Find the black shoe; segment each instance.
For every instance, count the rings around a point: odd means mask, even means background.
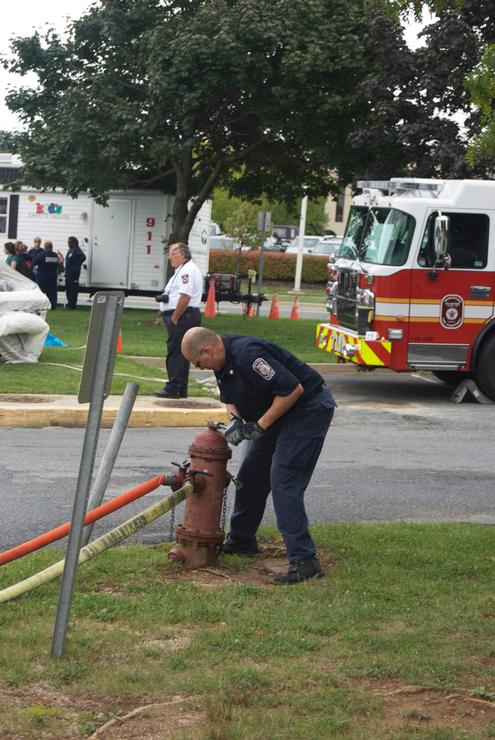
[[[153,394],[155,397],[167,399],[178,399],[181,397],[179,393],[170,391],[165,388],[162,389],[162,390],[154,392]]]
[[[254,556],[260,553],[260,550],[258,546],[257,539],[255,538],[247,540],[235,540],[228,534],[221,548],[221,551],[226,554],[236,554],[250,556]]]
[[[181,390],[180,394],[180,398],[187,398],[188,396],[187,390],[186,392],[182,392]]]
[[[319,578],[324,575],[321,568],[318,558],[312,558],[314,559],[301,560],[290,563],[288,571],[286,574],[280,574],[275,577],[273,581],[274,585],[293,585],[314,577]]]

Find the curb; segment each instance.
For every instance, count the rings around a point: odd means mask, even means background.
[[[56,396],[0,394],[0,427],[23,427],[28,428],[54,426],[74,428],[86,427],[89,404],[79,404],[75,396]],[[170,427],[205,427],[209,421],[225,423],[228,421],[224,405],[217,400],[188,399],[172,401],[144,397],[136,400],[128,426],[139,428]],[[121,402],[121,396],[110,396],[105,402],[102,418],[101,428],[108,428],[112,426]]]

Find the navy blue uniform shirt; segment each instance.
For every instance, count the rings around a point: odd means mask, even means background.
[[[234,335],[225,335],[222,339],[225,349],[225,365],[223,369],[215,372],[219,387],[221,400],[226,403],[235,405],[242,417],[248,421],[257,421],[268,409],[272,404],[275,396],[288,396],[300,383],[304,389],[304,393],[294,406],[303,405],[312,396],[321,390],[324,385],[324,380],[320,374],[285,349],[268,341],[254,337]]]
[[[78,281],[80,276],[81,268],[86,259],[84,252],[77,245],[73,250],[69,250],[66,255],[65,262],[65,268],[66,280],[73,281]]]
[[[33,267],[36,266],[39,274],[54,275],[56,276],[58,272],[59,258],[57,254],[52,251],[42,250],[44,251],[36,256],[33,261]]]

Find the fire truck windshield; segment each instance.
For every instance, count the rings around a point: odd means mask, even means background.
[[[415,220],[412,216],[396,209],[378,208],[352,207],[344,236],[340,257],[359,258],[364,262],[383,265],[403,265],[407,259],[415,226]]]

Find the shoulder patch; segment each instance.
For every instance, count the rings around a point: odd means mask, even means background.
[[[257,358],[252,365],[253,370],[259,374],[263,379],[268,381],[275,375],[275,371],[264,358]]]
[[[189,280],[189,275],[187,274],[183,274],[182,276],[182,280],[183,284],[187,284]]]

